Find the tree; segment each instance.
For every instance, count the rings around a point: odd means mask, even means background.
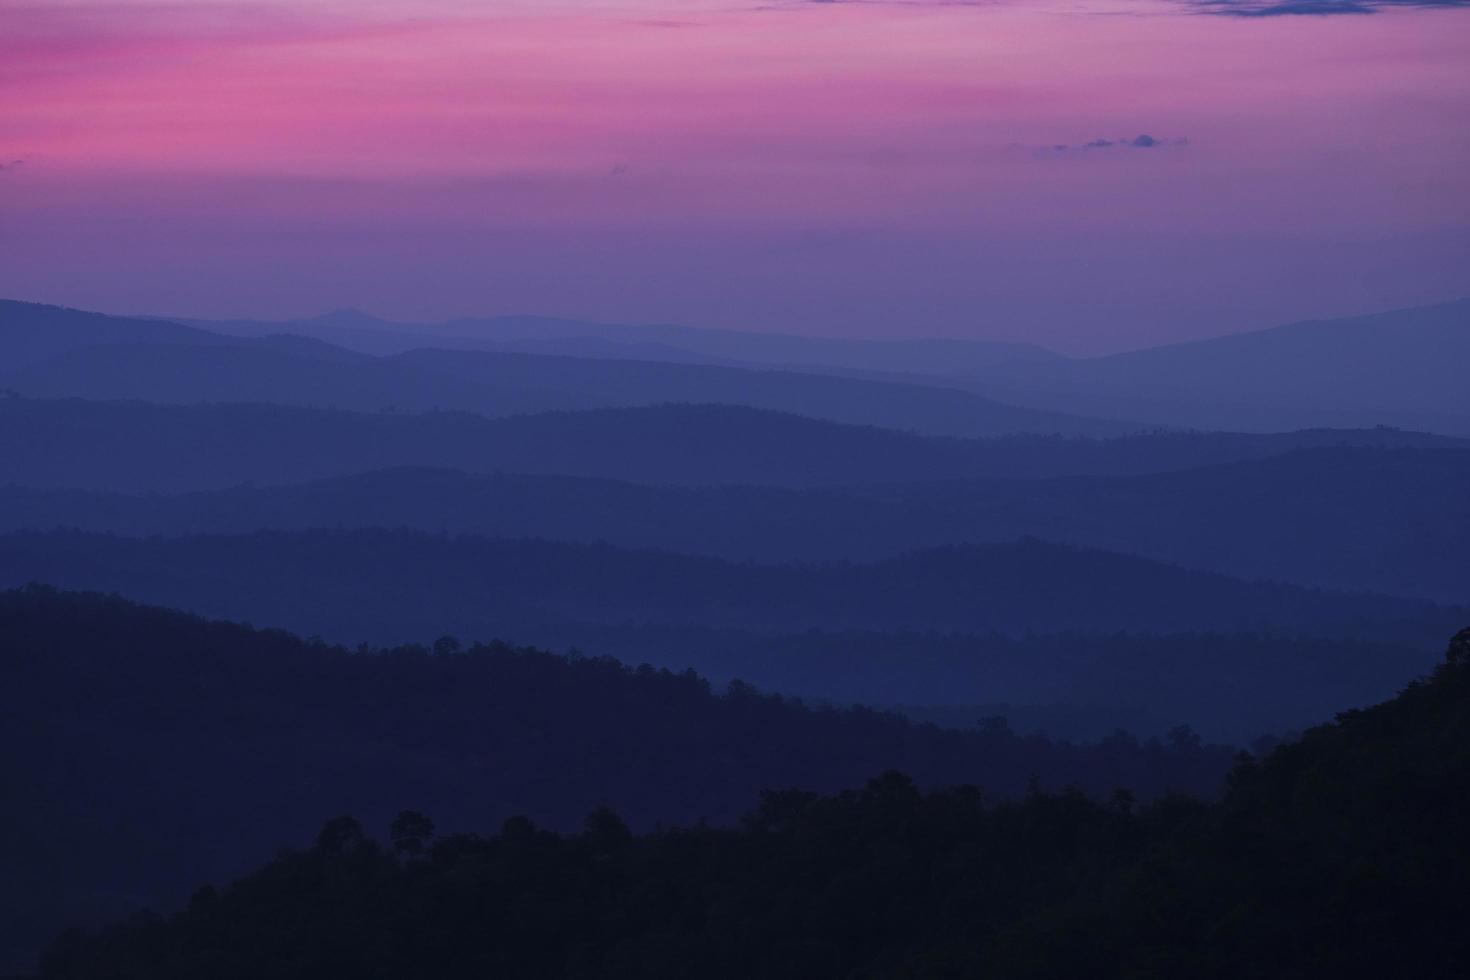
[[[326,822],[319,833],[316,842],[316,849],[327,854],[340,854],[352,849],[363,842],[364,836],[360,823],[352,816],[339,816]]]
[[[1461,667],[1470,665],[1470,626],[1459,631],[1451,638],[1446,653],[1446,662],[1452,666]]]
[[[422,853],[426,845],[434,836],[435,826],[432,820],[421,812],[410,810],[404,810],[399,813],[390,824],[389,835],[395,851],[410,856],[416,856]]]

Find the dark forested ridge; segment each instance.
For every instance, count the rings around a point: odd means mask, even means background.
[[[179,495],[121,494],[0,487],[0,531],[72,528],[134,535],[245,532],[263,529],[403,527],[610,544],[757,561],[875,559],[939,545],[1011,540],[1025,535],[1131,553],[1232,575],[1459,602],[1470,596],[1470,450],[1341,446],[1294,450],[1275,456],[1152,474],[907,482],[799,490],[766,486],[656,487],[601,479],[403,467],[288,486],[244,487]]]
[[[1462,919],[1470,855],[1463,829],[1470,814],[1470,631],[1463,631],[1434,675],[1378,707],[1346,713],[1265,757],[1239,762],[1218,802],[1174,796],[1140,805],[1127,793],[1095,800],[1080,792],[1032,792],[1012,803],[971,787],[930,792],[895,772],[833,797],[795,791],[766,792],[738,828],[691,828],[633,834],[613,807],[591,810],[580,833],[559,837],[520,817],[490,836],[438,832],[427,806],[386,819],[333,818],[305,851],[291,851],[231,886],[198,891],[182,912],[60,938],[43,961],[47,980],[110,978],[350,977],[743,978],[1143,977],[1451,977],[1460,975],[1470,944]]]
[[[0,667],[0,763],[12,804],[0,809],[3,944],[12,963],[66,919],[111,917],[139,904],[174,905],[199,881],[235,875],[339,812],[353,812],[376,826],[407,805],[429,808],[445,828],[474,830],[522,812],[553,828],[572,829],[591,808],[609,804],[639,829],[656,823],[731,822],[762,789],[789,787],[825,792],[854,787],[885,769],[902,769],[927,787],[977,782],[995,799],[1021,796],[1032,778],[1051,788],[1073,784],[1101,794],[1126,786],[1145,799],[1171,789],[1210,795],[1233,757],[1233,749],[1204,745],[1186,729],[1161,742],[1118,736],[1089,747],[1016,736],[1000,724],[969,732],[940,730],[869,710],[814,710],[737,685],[720,697],[699,677],[499,645],[354,651],[109,598],[34,589],[0,594]]]
[[[1247,582],[1102,552],[1031,541],[927,551],[869,564],[758,565],[604,546],[365,529],[146,539],[65,532],[0,535],[0,587],[41,580],[66,588],[108,591],[196,613],[278,627],[349,644],[423,642],[442,633],[612,655],[621,659],[754,681],[772,690],[849,702],[900,704],[1052,703],[1140,709],[1243,744],[1266,732],[1300,728],[1333,711],[1386,696],[1425,668],[1438,638],[1467,614],[1425,602]]]

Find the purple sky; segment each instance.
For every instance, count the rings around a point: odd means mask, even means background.
[[[403,320],[518,312],[827,334],[972,336],[1027,340],[1085,353],[1470,295],[1470,9],[1320,1],[1084,0],[1058,3],[782,2],[747,7],[704,0],[301,0],[297,2],[0,0],[0,296],[124,312],[288,318],[350,304]],[[1264,16],[1302,7],[1354,13]]]

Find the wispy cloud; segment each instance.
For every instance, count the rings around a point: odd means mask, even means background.
[[[0,161],[0,173],[14,171],[23,167],[26,162],[24,159],[14,159],[9,161]]]
[[[1148,134],[1140,134],[1132,137],[1123,137],[1115,139],[1101,138],[1078,144],[1057,144],[1036,148],[1042,154],[1089,153],[1122,150],[1149,150],[1162,147],[1188,146],[1188,140],[1184,138],[1158,138]]]
[[[1180,5],[1204,14],[1249,18],[1301,15],[1320,16],[1347,14],[1371,14],[1386,8],[1470,8],[1470,0],[1176,0]],[[778,0],[766,9],[774,9],[818,5],[845,5],[963,7],[994,6],[1004,0],[783,0]],[[1124,11],[1131,16],[1136,12]]]
[[[1387,8],[1470,8],[1470,0],[1182,0],[1189,6],[1200,12],[1213,15],[1252,18],[1283,16],[1322,16],[1347,14],[1366,15]]]

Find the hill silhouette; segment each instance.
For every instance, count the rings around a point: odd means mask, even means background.
[[[551,827],[572,830],[590,808],[611,804],[640,829],[662,822],[731,824],[762,786],[798,786],[826,792],[860,785],[873,773],[900,766],[929,786],[978,781],[998,799],[1022,795],[1033,776],[1045,786],[1131,787],[1144,799],[1170,788],[1212,793],[1233,754],[1182,732],[1166,743],[1122,738],[1091,748],[1016,736],[1003,730],[948,732],[872,711],[814,710],[739,686],[719,697],[698,677],[498,645],[350,651],[108,598],[34,589],[0,594],[0,659],[8,682],[0,686],[0,748],[10,804],[0,814],[0,860],[8,871],[0,885],[0,942],[14,964],[69,921],[112,917],[138,905],[177,906],[197,883],[237,875],[341,811],[384,822],[405,805],[432,807],[442,826],[467,830],[525,812]]]
[[[435,976],[656,977],[1043,977],[1455,976],[1470,948],[1459,914],[1470,865],[1463,830],[1470,789],[1470,631],[1463,631],[1434,675],[1377,707],[1346,713],[1265,757],[1240,760],[1218,802],[1175,796],[1139,807],[1127,793],[1107,799],[1034,791],[1021,802],[1000,803],[974,787],[928,793],[903,774],[889,773],[836,797],[791,790],[765,792],[737,831],[699,827],[635,835],[612,808],[591,810],[580,834],[553,835],[521,817],[484,836],[444,833],[419,809],[388,820],[337,818],[325,824],[309,849],[287,852],[230,888],[203,890],[173,919],[142,918],[93,935],[70,933],[52,946],[42,975],[55,978],[374,975],[425,970]],[[391,848],[368,835],[388,830]]]
[[[1352,427],[1381,424],[1470,436],[1470,404],[1463,395],[1463,373],[1458,367],[1470,360],[1470,298],[1453,302],[1340,319],[1311,321],[1090,359],[1008,365],[1004,371],[983,369],[974,374],[977,389],[1002,400],[1062,411],[1170,421],[1175,425],[1240,430],[1275,430],[1315,426]]]
[[[596,654],[757,683],[768,689],[844,703],[903,705],[1051,704],[1149,714],[1170,724],[1188,720],[1213,737],[1245,744],[1260,734],[1299,728],[1319,715],[1384,696],[1424,668],[1434,643],[1465,611],[1414,601],[1247,582],[1122,556],[1031,541],[926,551],[868,564],[759,565],[606,546],[476,538],[368,528],[139,539],[66,532],[0,535],[0,587],[42,581],[66,588],[104,591],[205,615],[274,626],[350,644],[420,642],[444,632]]]
[[[704,362],[717,358],[877,377],[906,377],[911,382],[964,386],[1004,402],[1076,414],[1209,429],[1267,431],[1319,427],[1353,428],[1383,424],[1470,436],[1470,409],[1457,393],[1461,383],[1454,366],[1470,358],[1470,299],[1355,317],[1311,321],[1099,357],[1068,358],[1027,345],[936,339],[877,341],[780,337],[751,332],[702,330],[684,327],[592,324],[533,317],[469,319],[442,324],[404,325],[360,316],[330,320],[331,339],[353,348],[396,353],[418,346],[509,349],[594,356]],[[196,321],[204,329],[261,333],[323,330],[324,324],[214,324]]]

